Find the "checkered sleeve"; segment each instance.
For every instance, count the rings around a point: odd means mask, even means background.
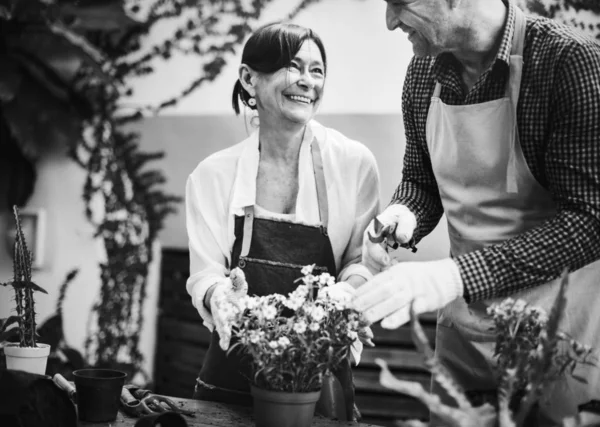
[[[552,92],[549,136],[544,153],[544,173],[547,179],[547,185],[558,207],[557,214],[554,218],[531,230],[506,242],[458,257],[457,260],[465,288],[465,298],[469,302],[495,297],[507,296],[517,291],[543,284],[556,278],[565,267],[574,271],[600,258],[600,44],[573,42],[563,49],[557,61],[557,77]]]
[[[443,209],[426,144],[425,135],[418,131],[418,127],[415,121],[414,115],[419,114],[420,108],[413,104],[414,94],[422,94],[425,90],[425,79],[415,78],[415,74],[423,75],[427,73],[428,62],[414,58],[408,68],[403,88],[402,103],[402,108],[406,139],[406,149],[404,159],[402,179],[393,196],[390,204],[401,204],[407,206],[417,218],[417,227],[414,234],[414,241],[418,242],[433,230],[438,223],[443,213]]]

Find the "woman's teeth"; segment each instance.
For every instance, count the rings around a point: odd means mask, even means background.
[[[313,101],[309,98],[301,96],[294,95],[290,95],[289,98],[295,101],[296,101],[309,104]]]

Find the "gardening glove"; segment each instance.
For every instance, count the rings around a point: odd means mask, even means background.
[[[371,347],[375,347],[372,339],[374,335],[367,322],[361,322],[361,327],[358,332],[358,339],[354,340],[350,348],[352,361],[357,365],[359,364],[364,345]],[[329,295],[332,300],[337,301],[344,305],[346,307],[350,305],[356,290],[353,286],[346,282],[341,281],[326,287],[321,291],[328,295]]]
[[[393,233],[386,239],[379,243],[372,242],[368,235],[375,236],[375,220],[372,220],[363,234],[362,257],[362,264],[366,266],[373,274],[376,274],[392,265],[392,260],[387,252],[389,239],[391,243],[406,244],[411,240],[417,224],[416,217],[405,205],[395,204],[387,207],[377,218],[383,227],[389,226],[393,229]]]
[[[451,258],[441,260],[422,262],[404,262],[398,263],[378,275],[357,289],[353,301],[354,308],[362,312],[366,320],[371,323],[382,320],[381,325],[387,329],[395,329],[410,321],[410,312],[411,302],[417,315],[442,308],[447,304],[463,294],[463,285],[458,266]]]
[[[219,336],[219,346],[224,350],[228,350],[231,338],[231,323],[235,316],[241,309],[241,301],[248,293],[248,285],[245,279],[245,275],[241,269],[235,268],[230,272],[230,276],[222,280],[216,284],[210,300],[210,308],[214,320],[215,328]]]

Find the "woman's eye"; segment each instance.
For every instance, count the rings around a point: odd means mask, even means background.
[[[300,66],[296,63],[293,62],[289,64],[288,68],[294,70],[300,70]]]
[[[321,75],[324,75],[324,70],[321,68],[313,68],[312,71],[313,73]]]

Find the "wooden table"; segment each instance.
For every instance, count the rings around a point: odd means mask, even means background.
[[[189,427],[203,427],[214,426],[237,427],[246,427],[254,425],[252,408],[206,401],[169,397],[172,400],[181,408],[193,411],[196,415],[195,418],[184,416]],[[115,421],[108,423],[89,423],[80,421],[78,425],[82,427],[134,427],[137,420],[124,414],[120,411]],[[368,427],[374,425],[354,422],[343,422],[330,420],[320,416],[315,416],[312,427]]]

